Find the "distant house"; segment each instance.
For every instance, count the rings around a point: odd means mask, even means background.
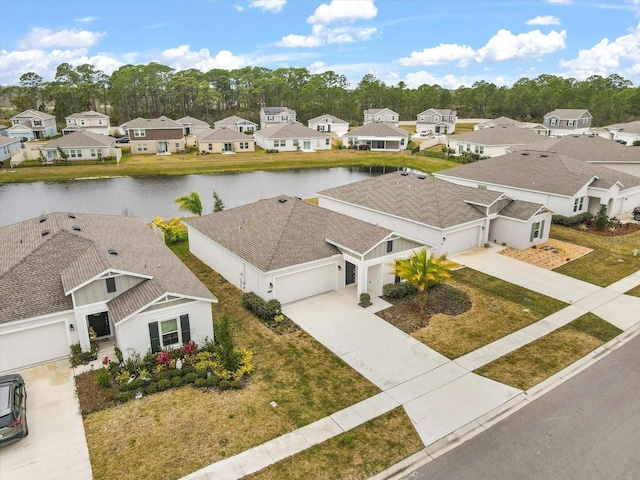
[[[457,118],[457,112],[449,109],[438,109],[430,108],[418,114],[416,124],[416,133],[421,134],[423,133],[428,134],[434,133],[451,134],[455,132],[455,126]]]
[[[332,132],[339,136],[341,136],[348,132],[349,128],[349,123],[334,116],[329,114],[325,114],[308,120],[308,127],[321,132]]]
[[[328,134],[311,129],[298,123],[282,123],[284,124],[274,125],[258,130],[255,134],[255,141],[258,146],[266,150],[291,151],[301,150],[304,151],[327,150],[331,149],[331,138]]]
[[[21,143],[20,139],[8,137],[0,137],[0,166],[2,166],[10,160],[13,154],[21,150]]]
[[[66,127],[62,129],[62,133],[65,135],[79,131],[87,131],[98,134],[106,135],[110,135],[110,116],[94,111],[85,111],[87,112],[75,113],[65,117],[66,123]]]
[[[388,266],[400,258],[406,258],[413,249],[423,248],[424,243],[382,227],[287,196],[282,196],[263,200],[185,221],[188,228],[189,251],[243,292],[253,292],[265,299],[277,299],[284,304],[311,296],[347,287],[354,287],[351,293],[356,301],[361,293],[369,292],[377,296],[381,295],[383,285],[395,281],[394,270]]]
[[[210,125],[203,121],[193,117],[185,116],[175,121],[183,126],[185,136],[194,135],[201,131],[210,130]]]
[[[516,146],[526,146],[540,141],[542,137],[529,129],[516,127],[514,126],[503,125],[494,127],[484,128],[470,132],[454,135],[447,138],[447,147],[455,152],[454,155],[461,155],[466,152],[477,154],[484,157],[493,157],[505,154],[510,151]]]
[[[435,173],[436,177],[461,185],[479,189],[502,192],[514,199],[542,204],[555,213],[566,216],[571,216],[587,211],[596,214],[600,204],[606,204],[608,216],[614,216],[631,210],[640,203],[640,178],[592,163],[549,151],[522,150],[517,152],[459,166]]]
[[[387,108],[381,108],[383,109],[376,108],[378,109],[368,109],[364,111],[364,124],[373,123],[373,122],[380,123],[386,123],[398,127],[399,125],[399,114]]]
[[[49,138],[57,135],[58,133],[54,116],[46,113],[35,110],[27,110],[11,118],[12,126],[6,130],[9,137],[31,140],[39,140]]]
[[[8,137],[7,129],[9,128],[8,126],[4,125],[0,125],[0,136]]]
[[[297,112],[285,107],[262,107],[260,111],[260,128],[263,129],[276,124],[280,124],[292,122],[296,122]]]
[[[374,122],[375,123],[369,123],[354,129],[343,135],[344,146],[352,148],[379,151],[402,151],[408,147],[408,140],[409,134],[406,130],[396,127],[391,124]]]
[[[214,337],[212,322],[212,304],[218,300],[150,229],[141,219],[133,217],[71,213],[52,213],[0,228],[0,244],[12,247],[0,249],[0,287],[3,297],[12,300],[0,302],[0,371],[9,371],[68,357],[71,345],[78,344],[84,352],[90,348],[90,328],[94,331],[99,341],[108,341],[120,349],[126,360],[164,349],[177,348],[191,339],[200,344]]]
[[[244,133],[249,135],[253,133],[257,128],[257,124],[248,120],[241,118],[237,116],[231,116],[214,122],[214,129],[233,129],[241,133]]]
[[[52,162],[57,159],[61,158],[61,151],[67,156],[66,161],[83,160],[98,160],[112,156],[119,159],[121,155],[119,149],[115,147],[115,138],[106,135],[80,130],[63,136],[53,140],[39,147],[40,151],[44,157],[45,162]]]
[[[588,110],[584,109],[557,109],[544,115],[542,125],[547,131],[547,136],[561,136],[571,134],[587,133],[591,127],[592,117]]]
[[[185,149],[185,143],[183,126],[166,116],[162,116],[156,119],[146,119],[140,117],[127,122],[127,133],[130,139],[131,153],[153,153],[161,155],[165,155],[182,151]]]
[[[508,117],[503,116],[497,118],[485,121],[474,125],[474,130],[480,130],[480,129],[497,127],[506,126],[512,126],[521,128],[525,128],[529,126],[529,124],[512,119]]]
[[[626,146],[633,146],[634,142],[640,141],[640,120],[630,122],[615,124],[606,126],[599,129],[606,131],[606,136],[597,131],[598,135],[618,141],[626,142]]]
[[[255,152],[255,140],[250,136],[243,133],[239,132],[232,128],[221,128],[219,129],[211,129],[198,132],[196,136],[196,144],[199,152],[204,153],[230,153]]]

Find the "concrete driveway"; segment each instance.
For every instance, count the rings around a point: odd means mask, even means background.
[[[68,365],[68,359],[27,369],[19,372],[25,380],[27,392],[27,415],[29,430],[29,435],[19,442],[0,449],[0,479],[25,480],[39,479],[56,480],[92,480],[92,473],[82,419],[79,410],[72,370]]]

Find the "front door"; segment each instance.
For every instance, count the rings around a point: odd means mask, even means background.
[[[167,142],[165,141],[159,141],[158,144],[158,153],[166,153],[168,150]]]
[[[232,143],[225,143],[224,146],[224,151],[227,152],[231,152],[233,149]]]
[[[98,338],[110,336],[110,327],[108,315],[107,311],[95,314],[87,315],[87,320],[89,327],[93,328]]]
[[[349,262],[345,262],[345,285],[347,285],[354,284],[356,280],[356,266],[353,264]]]
[[[310,145],[310,141],[304,141],[303,143],[303,147],[305,150],[309,150],[311,149]]]

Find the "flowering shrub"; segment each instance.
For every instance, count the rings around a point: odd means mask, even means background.
[[[183,345],[181,349],[184,354],[188,356],[193,354],[193,353],[195,349],[195,342],[191,339],[188,343]]]
[[[157,360],[158,364],[162,365],[166,365],[170,363],[172,359],[168,352],[163,351],[158,355]]]

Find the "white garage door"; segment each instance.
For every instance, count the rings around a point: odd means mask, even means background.
[[[70,354],[69,346],[64,322],[51,324],[17,332],[0,335],[0,371],[12,370],[65,357]]]
[[[275,285],[275,294],[277,299],[284,304],[336,289],[337,268],[335,264],[331,264],[299,272],[276,278]]]
[[[478,233],[479,227],[475,225],[475,227],[452,233],[448,233],[446,236],[445,251],[449,257],[460,252],[478,247]]]

